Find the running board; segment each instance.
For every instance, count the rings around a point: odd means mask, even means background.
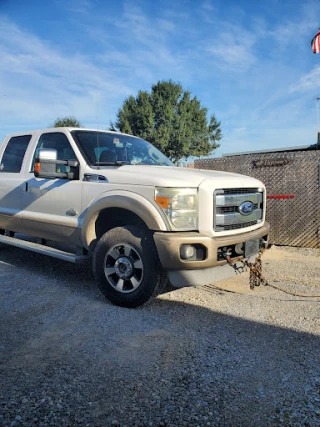
[[[80,263],[86,261],[91,257],[88,255],[77,255],[47,246],[42,245],[37,243],[27,241],[11,237],[2,235],[0,235],[0,243],[6,244],[20,248],[29,250],[38,253],[46,255],[66,261],[74,263]]]

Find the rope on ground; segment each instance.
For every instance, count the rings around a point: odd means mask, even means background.
[[[267,283],[266,281],[265,286],[268,286],[285,293],[290,295],[295,296],[306,298],[320,298],[320,295],[309,295],[296,293],[288,291],[276,286],[271,284],[268,281]]]

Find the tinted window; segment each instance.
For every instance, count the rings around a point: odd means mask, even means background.
[[[0,164],[0,172],[7,172],[18,173],[20,172],[24,156],[28,145],[31,139],[31,135],[24,135],[22,136],[12,137],[9,141],[3,155],[2,160]]]

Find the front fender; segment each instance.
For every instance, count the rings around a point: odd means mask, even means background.
[[[82,230],[82,240],[85,247],[89,248],[90,244],[97,238],[96,236],[95,223],[98,217],[100,211],[109,208],[121,208],[132,212],[139,216],[146,224],[150,230],[165,231],[171,230],[165,218],[151,202],[139,194],[127,191],[111,191],[104,194],[92,202],[85,212],[80,226]]]

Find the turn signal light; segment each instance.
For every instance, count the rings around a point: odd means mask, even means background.
[[[34,165],[34,172],[36,173],[40,173],[40,168],[41,170],[40,166],[40,162],[36,162]]]
[[[167,197],[161,196],[157,196],[156,195],[155,200],[159,206],[163,209],[168,209],[169,207],[169,198]]]

